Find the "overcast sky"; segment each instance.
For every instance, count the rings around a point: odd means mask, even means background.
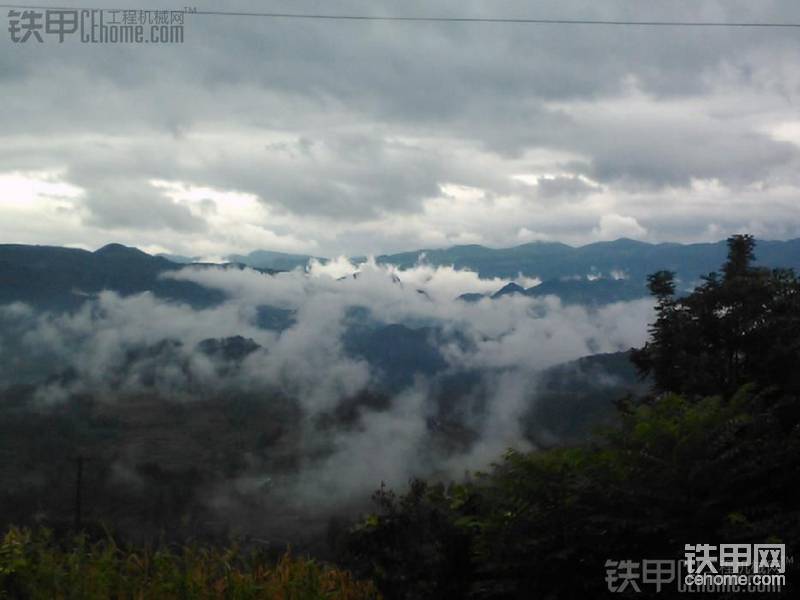
[[[261,249],[322,255],[375,253],[467,243],[506,246],[537,240],[556,240],[574,244],[624,237],[653,241],[710,241],[744,230],[774,240],[800,236],[800,29],[674,28],[490,24],[311,21],[204,15],[187,16],[183,45],[81,45],[75,38],[13,44],[7,31],[7,9],[3,9],[0,65],[0,243],[42,243],[95,248],[113,240],[147,249],[210,257]],[[794,0],[549,1],[485,0],[348,0],[236,1],[225,3],[226,10],[409,15],[711,21],[800,22],[800,4]],[[100,5],[137,8],[155,5],[104,0]],[[221,5],[199,1],[198,9],[219,9]]]

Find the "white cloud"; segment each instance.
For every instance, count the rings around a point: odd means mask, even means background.
[[[647,230],[639,224],[637,220],[633,217],[612,213],[601,216],[598,226],[593,230],[593,234],[598,238],[602,240],[614,240],[620,238],[626,238],[639,239],[647,236]]]
[[[112,293],[102,293],[94,306],[67,315],[37,315],[19,305],[0,309],[0,353],[14,352],[0,363],[0,382],[10,383],[19,373],[19,358],[60,371],[71,366],[76,377],[40,390],[42,402],[62,402],[71,392],[90,392],[108,401],[154,388],[172,401],[188,402],[231,385],[271,398],[269,389],[299,401],[305,417],[296,435],[309,448],[329,448],[323,461],[309,461],[295,484],[303,497],[336,505],[373,488],[381,474],[401,485],[410,473],[421,475],[450,470],[458,476],[463,468],[481,468],[505,446],[527,444],[519,428],[520,417],[533,401],[533,380],[542,369],[595,352],[614,352],[643,344],[653,309],[650,299],[611,305],[595,310],[563,305],[555,298],[512,296],[472,303],[455,300],[460,292],[500,288],[507,280],[480,280],[474,273],[424,265],[403,271],[369,262],[360,266],[358,277],[337,278],[317,264],[309,274],[299,270],[270,276],[251,270],[188,268],[173,276],[225,291],[230,298],[218,307],[200,310],[160,301],[148,293],[123,299]],[[310,426],[314,419],[374,384],[378,376],[364,359],[349,355],[344,349],[348,307],[363,306],[377,323],[436,327],[443,337],[434,343],[453,373],[477,370],[484,377],[478,393],[485,395],[485,409],[473,424],[480,440],[468,450],[447,458],[430,451],[426,424],[435,401],[429,389],[434,380],[421,376],[394,399],[388,409],[365,409],[358,427],[351,432],[334,430],[329,437]],[[200,340],[237,335],[251,338],[260,346],[234,370],[221,370],[217,359],[196,350]],[[295,323],[280,333],[259,328],[255,320],[258,304],[293,310]],[[361,452],[360,467],[353,466],[353,452]],[[5,344],[6,336],[16,336],[16,342]]]

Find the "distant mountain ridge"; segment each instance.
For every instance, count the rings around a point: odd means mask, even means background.
[[[287,253],[267,250],[255,250],[247,254],[233,254],[223,257],[225,261],[263,270],[290,271],[296,268],[305,268],[312,259],[325,263],[328,259],[311,255]],[[199,256],[189,256],[167,253],[162,253],[157,255],[178,264],[189,264],[203,262]]]
[[[635,300],[650,295],[644,281],[624,278],[592,277],[572,277],[547,280],[537,285],[525,288],[514,282],[509,283],[499,290],[491,294],[473,293],[467,293],[460,295],[458,299],[467,302],[477,302],[486,298],[494,300],[508,296],[522,295],[532,297],[556,296],[565,304],[592,306],[599,306],[615,302]]]
[[[690,244],[664,243],[654,244],[622,238],[614,241],[599,242],[577,247],[551,242],[535,242],[507,248],[494,249],[478,245],[455,246],[443,249],[427,249],[377,256],[376,261],[383,264],[390,263],[400,268],[410,268],[421,262],[435,266],[451,265],[458,269],[473,269],[483,278],[499,277],[512,279],[521,275],[548,280],[590,275],[603,275],[610,278],[624,277],[644,281],[648,274],[661,269],[676,271],[682,283],[688,286],[704,275],[719,268],[725,259],[727,251],[726,241]],[[783,241],[771,241],[759,240],[756,250],[757,264],[773,267],[800,268],[800,238]]]
[[[466,293],[459,298],[469,301],[523,294],[530,296],[556,295],[566,303],[592,305],[635,299],[647,295],[646,276],[660,269],[676,271],[680,290],[692,289],[703,275],[719,268],[726,256],[726,241],[685,245],[673,243],[652,244],[623,238],[612,242],[601,242],[575,247],[560,243],[538,242],[500,249],[469,245],[383,255],[376,258],[378,264],[392,264],[404,270],[421,263],[475,271],[483,278],[498,278],[518,280],[490,294]],[[0,246],[0,304],[22,301],[43,308],[69,309],[79,306],[88,298],[107,288],[124,295],[149,291],[160,297],[199,306],[209,306],[224,300],[223,293],[192,282],[163,278],[164,273],[204,264],[187,257],[150,255],[138,249],[112,243],[94,252],[71,248],[9,244]],[[270,273],[306,266],[312,256],[256,250],[247,255],[231,255],[232,262],[219,265],[204,265],[210,268],[242,268],[246,265]],[[757,241],[756,265],[800,269],[800,238],[784,241]],[[540,278],[542,284],[525,289],[519,282],[520,276]]]
[[[461,301],[474,302],[488,297],[494,299],[515,295],[538,296],[555,295],[567,304],[596,305],[633,300],[647,296],[647,275],[663,269],[676,272],[680,292],[695,288],[701,277],[719,268],[727,254],[726,241],[692,244],[663,243],[653,244],[623,238],[613,241],[596,243],[575,247],[560,243],[538,242],[500,249],[494,249],[476,245],[455,246],[450,248],[426,250],[379,256],[376,261],[381,264],[390,264],[407,269],[421,263],[436,266],[448,266],[475,271],[483,278],[517,279],[521,276],[540,278],[541,284],[526,288],[513,282],[491,294],[467,293],[460,296]],[[773,268],[793,268],[800,271],[800,238],[784,241],[759,241],[756,250],[756,264]]]
[[[727,251],[725,240],[711,243],[650,243],[624,238],[611,241],[598,242],[576,247],[558,242],[534,242],[506,248],[491,248],[479,245],[461,245],[445,248],[423,249],[376,256],[377,264],[391,264],[403,269],[409,269],[421,263],[433,266],[448,266],[475,271],[483,278],[500,278],[513,279],[519,276],[537,277],[544,281],[586,277],[614,279],[630,279],[644,283],[648,274],[663,269],[675,271],[681,284],[689,288],[704,275],[716,269],[724,262]],[[306,266],[312,258],[325,263],[328,258],[261,250],[228,256],[227,260],[257,268],[288,270]],[[758,240],[756,264],[777,268],[782,267],[800,269],[800,238],[783,241]],[[193,258],[175,255],[161,255],[177,263],[194,262]],[[364,256],[350,257],[356,263],[365,262]]]
[[[312,258],[324,262],[327,260],[323,258],[314,257],[310,255],[294,254],[263,250],[257,250],[245,255],[234,254],[227,257],[228,261],[244,264],[252,267],[279,270],[292,270],[298,267],[305,267]]]
[[[150,255],[136,248],[115,244],[109,244],[93,252],[81,249],[47,246],[9,244],[0,246],[0,305],[16,302],[23,302],[42,309],[61,310],[76,308],[101,291],[108,290],[127,295],[148,291],[161,298],[182,302],[195,307],[209,306],[222,301],[225,297],[221,291],[207,288],[193,282],[162,278],[163,274],[180,270],[186,266],[172,262],[162,257]],[[196,265],[212,268],[242,268],[241,265]]]

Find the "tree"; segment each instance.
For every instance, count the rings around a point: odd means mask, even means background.
[[[682,393],[691,396],[702,396],[720,393],[729,396],[745,383],[752,381],[764,385],[778,385],[797,390],[797,377],[790,365],[800,363],[800,282],[791,270],[770,270],[753,266],[755,241],[750,235],[735,235],[728,239],[728,257],[722,268],[722,278],[716,273],[709,274],[698,288],[684,297],[674,298],[674,283],[670,273],[662,271],[649,276],[649,288],[657,302],[656,309],[657,317],[650,330],[650,339],[644,347],[633,352],[632,359],[642,375],[654,377],[656,391]]]
[[[738,277],[746,277],[752,270],[751,264],[755,259],[755,255],[754,251],[756,242],[752,235],[745,234],[731,236],[727,241],[728,249],[728,255],[726,263],[723,266],[723,272],[726,281],[732,281]]]

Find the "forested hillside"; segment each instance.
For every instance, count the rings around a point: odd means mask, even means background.
[[[653,391],[643,397],[618,400],[619,425],[606,429],[590,441],[526,454],[510,450],[489,471],[449,484],[413,481],[409,491],[400,495],[383,488],[375,494],[376,509],[344,541],[352,563],[362,575],[373,577],[388,598],[595,598],[607,592],[606,560],[683,559],[685,543],[785,543],[790,557],[800,541],[800,405],[800,282],[792,271],[754,268],[754,241],[747,235],[729,239],[729,254],[720,274],[711,273],[693,294],[676,299],[672,273],[661,271],[648,278],[659,309],[648,343],[632,356],[641,374],[654,377]],[[796,585],[797,568],[787,569],[788,596]],[[676,585],[663,589],[660,597],[678,596]]]

